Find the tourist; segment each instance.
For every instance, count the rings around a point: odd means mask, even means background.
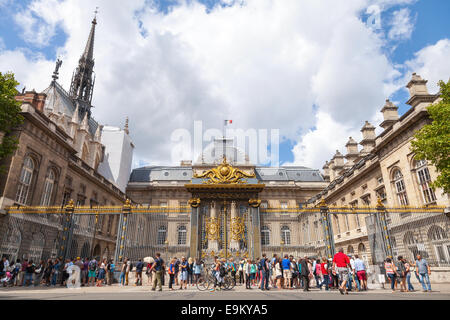
[[[261,277],[261,282],[260,289],[263,290],[269,290],[269,279],[270,275],[269,271],[270,269],[270,265],[265,253],[264,253],[260,261]]]
[[[194,261],[193,266],[193,271],[195,284],[197,284],[202,272],[203,267],[201,262],[197,257]]]
[[[244,270],[245,281],[246,289],[251,289],[251,265],[249,260],[247,259],[245,259],[244,268],[243,266]]]
[[[6,257],[3,257],[0,261],[0,278],[3,278],[6,274],[7,270],[6,261]]]
[[[111,258],[108,262],[107,267],[107,285],[111,286],[112,285],[114,281],[114,277],[115,265],[112,259]]]
[[[87,282],[88,284],[89,279],[88,274],[89,276],[89,259],[86,257],[83,263],[83,267],[81,271],[81,274],[82,284],[80,285],[85,286]]]
[[[125,285],[128,286],[129,282],[129,273],[132,272],[133,268],[133,263],[132,265],[131,259],[127,259],[126,269],[125,274]]]
[[[413,292],[415,291],[414,287],[411,283],[411,271],[412,273],[411,267],[411,263],[405,260],[406,275],[406,279],[408,287],[408,292]]]
[[[97,282],[96,286],[99,287],[103,286],[102,285],[103,280],[104,282],[106,271],[106,259],[105,259],[99,264],[98,271]]]
[[[134,285],[137,286],[142,286],[142,273],[144,266],[142,259],[139,259],[136,265],[136,272],[135,270],[136,277],[135,275],[136,280]]]
[[[416,262],[415,260],[416,273],[419,277],[423,290],[423,292],[431,292],[431,287],[429,275],[431,274],[431,270],[429,265],[427,261],[426,260],[422,258],[420,254],[418,254],[417,257]]]
[[[309,282],[311,273],[309,267],[309,261],[307,257],[305,256],[303,260],[302,258],[300,262],[301,268],[301,277],[303,281],[303,291],[305,292],[309,291]]]
[[[251,286],[256,286],[256,281],[257,265],[256,265],[254,260],[250,260],[250,272]]]
[[[359,283],[358,290],[367,290],[367,280],[366,267],[364,261],[360,259],[358,255],[355,255],[354,265],[355,273],[358,279]]]
[[[43,278],[45,268],[45,264],[44,260],[41,260],[39,264],[36,268],[34,274],[35,272],[35,275],[34,286],[38,286],[40,285]]]
[[[128,259],[126,257],[123,262],[120,270],[119,281],[119,286],[121,287],[125,285],[125,277],[127,266]]]
[[[339,290],[341,294],[348,294],[347,287],[346,285],[349,280],[349,268],[351,269],[350,261],[347,255],[344,254],[343,249],[344,248],[340,248],[338,253],[335,254],[333,260],[333,266],[334,274],[335,272],[338,276],[341,283],[339,287]]]
[[[60,273],[61,267],[61,263],[59,259],[57,258],[56,257],[52,272],[52,277],[51,284],[52,286],[56,286],[57,281]]]
[[[162,258],[161,257],[160,253],[156,253],[156,256],[152,265],[150,271],[155,273],[153,277],[152,291],[155,291],[157,286],[160,287],[158,291],[162,291],[162,285],[161,281],[162,273],[164,262]]]
[[[182,257],[180,265],[181,272],[180,287],[179,289],[182,290],[184,284],[184,288],[187,289],[188,269],[187,271],[188,266],[188,262],[185,257]]]
[[[21,264],[21,268],[19,274],[19,278],[18,283],[19,281],[19,286],[23,286],[25,281],[25,277],[26,269],[28,265],[28,259],[24,259],[22,263]]]
[[[176,259],[172,258],[170,261],[168,270],[169,278],[169,288],[172,292],[174,290],[173,287],[174,282],[175,278],[175,265]]]
[[[398,279],[400,283],[400,290],[401,292],[405,292],[407,291],[406,284],[406,269],[403,257],[402,256],[398,256],[397,260],[398,260],[396,265],[397,271]]]
[[[387,258],[385,262],[384,267],[386,272],[386,276],[387,276],[389,280],[391,285],[391,289],[393,293],[395,292],[396,280],[397,275],[396,270],[396,268],[394,264],[390,258]]]
[[[286,289],[290,289],[290,281],[292,277],[291,262],[289,259],[288,255],[286,254],[284,257],[284,259],[282,261],[283,277],[285,282],[284,284],[284,288]]]
[[[325,290],[328,291],[329,291],[329,280],[328,265],[328,261],[326,257],[323,257],[321,263],[318,263],[320,267],[322,276],[320,287],[320,290],[322,290],[322,286],[325,285]]]
[[[274,270],[275,277],[275,284],[278,288],[280,291],[282,288],[282,272],[283,274],[282,267],[282,262],[281,258],[279,258],[275,257],[276,261],[274,265],[275,265],[275,272]]]
[[[195,285],[194,284],[194,272],[193,274],[194,259],[191,257],[189,257],[188,262],[187,270],[188,274],[187,283],[191,286]]]
[[[298,288],[299,280],[300,277],[298,265],[295,260],[293,256],[291,254],[290,258],[290,262],[291,266],[290,267],[292,271],[291,287],[294,288]]]
[[[180,260],[175,257],[174,259],[176,260],[175,265],[175,285],[178,286],[179,284],[179,280],[180,264]]]
[[[89,262],[88,269],[89,267],[88,278],[89,278],[88,283],[88,285],[89,287],[92,281],[92,286],[96,285],[95,284],[96,274],[98,266],[98,264],[95,258],[94,258]]]
[[[27,265],[25,269],[25,275],[24,282],[24,286],[32,286],[33,284],[33,275],[35,271],[35,266],[32,260],[30,260]]]
[[[322,284],[324,280],[324,276],[323,276],[321,264],[319,259],[316,259],[314,265],[313,264],[314,271],[314,275],[316,282],[316,287],[322,290]]]
[[[220,261],[219,259],[216,259],[214,270],[215,270],[215,276],[217,281],[215,281],[214,286],[210,291],[213,292],[216,290],[222,290],[222,286],[224,282],[224,278],[226,274],[225,260]],[[217,285],[218,283],[219,287],[217,289]]]
[[[231,275],[233,279],[234,283],[236,283],[236,278],[237,268],[233,258],[232,257],[229,261],[228,268],[229,266],[229,270],[231,273]]]
[[[239,285],[243,285],[245,283],[244,274],[244,268],[245,260],[243,259],[241,259],[238,264],[238,267]]]
[[[45,284],[48,288],[51,284],[51,278],[53,267],[53,263],[51,259],[48,259],[45,269],[44,268],[43,279]]]

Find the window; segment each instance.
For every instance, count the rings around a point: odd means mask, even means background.
[[[270,245],[270,231],[268,226],[263,226],[261,229],[261,243],[263,246],[266,245]]]
[[[280,202],[280,207],[283,209],[287,209],[288,207],[288,203],[286,202]]]
[[[160,207],[165,208],[167,208],[167,202],[160,202]]]
[[[433,190],[430,185],[431,181],[431,179],[429,171],[426,160],[421,160],[416,162],[417,175],[420,188],[422,192],[423,199],[425,204],[431,203],[436,201],[436,197]]]
[[[341,233],[339,219],[337,215],[334,215],[334,217],[336,228],[338,234]]]
[[[177,232],[178,230],[178,245],[186,245],[187,232],[186,227],[186,226],[181,225],[183,226],[179,226]]]
[[[347,253],[349,254],[353,254],[354,253],[354,249],[352,245],[349,245],[347,249]]]
[[[268,208],[268,204],[267,201],[263,201],[263,203],[262,201],[260,207],[264,209],[267,209]]]
[[[371,198],[370,195],[367,195],[361,198],[364,205],[366,206],[370,206],[371,202]]]
[[[398,170],[395,170],[393,175],[394,179],[394,182],[396,190],[398,200],[400,205],[407,206],[408,204],[408,200],[405,187],[403,176],[400,170],[396,169]]]
[[[49,206],[51,202],[56,178],[56,175],[54,169],[49,169],[47,176],[45,180],[43,192],[41,200],[41,206]]]
[[[160,226],[158,230],[157,237],[157,244],[160,245],[164,245],[166,240],[167,232],[167,227],[165,226]]]
[[[32,158],[28,156],[25,158],[19,180],[18,189],[16,195],[16,202],[21,203],[19,204],[27,205],[28,199],[29,201],[30,187],[33,179],[33,175],[35,167],[35,163]]]
[[[377,197],[379,197],[384,205],[386,205],[386,192],[384,187],[381,188],[376,191]]]
[[[382,185],[383,183],[384,182],[382,177],[378,177],[377,179],[378,185]]]
[[[290,245],[291,243],[290,234],[290,230],[288,226],[282,226],[281,229],[281,242],[285,244],[283,245]]]

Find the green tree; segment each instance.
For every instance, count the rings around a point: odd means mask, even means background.
[[[22,123],[23,123],[23,118],[20,114],[21,110],[19,101],[18,103],[14,98],[17,93],[16,87],[20,84],[15,79],[13,73],[9,72],[2,74],[0,71],[0,162],[13,153],[17,147],[18,143],[18,139],[12,133],[13,129]],[[4,168],[0,167],[0,171],[4,170]]]
[[[427,109],[431,119],[432,123],[425,126],[415,134],[415,140],[412,141],[412,151],[416,153],[415,158],[419,160],[425,159],[431,162],[436,168],[439,175],[436,180],[431,184],[435,188],[442,188],[445,193],[450,193],[450,80],[446,83],[443,81],[439,81],[441,101],[435,104],[430,105]]]

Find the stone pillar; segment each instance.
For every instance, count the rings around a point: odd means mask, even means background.
[[[210,212],[210,216],[211,222],[216,223],[218,220],[217,213],[216,202],[212,200],[211,205]],[[217,252],[219,247],[218,244],[218,240],[209,240],[208,243],[208,251],[213,251]]]
[[[192,208],[191,216],[190,239],[190,257],[198,257],[200,252],[199,239],[198,235],[199,235],[198,229],[199,215],[199,209],[198,207],[196,208]]]
[[[261,249],[260,228],[260,224],[259,207],[256,208],[252,207],[250,209],[252,224],[253,225],[249,226],[250,232],[251,246],[250,250],[249,255],[252,259],[257,259],[255,258],[261,257]]]
[[[231,204],[231,222],[230,226],[234,223],[235,223],[238,217],[237,211],[236,208],[236,203],[234,200]],[[230,246],[230,250],[233,251],[238,251],[240,247],[239,246],[239,241],[232,238],[231,239]],[[230,235],[231,237],[234,235]]]

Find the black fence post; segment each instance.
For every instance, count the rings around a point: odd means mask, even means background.
[[[326,251],[328,258],[333,258],[335,251],[334,235],[330,218],[329,209],[323,197],[320,203],[319,202],[321,216],[324,235],[325,239],[324,238],[326,249]]]

